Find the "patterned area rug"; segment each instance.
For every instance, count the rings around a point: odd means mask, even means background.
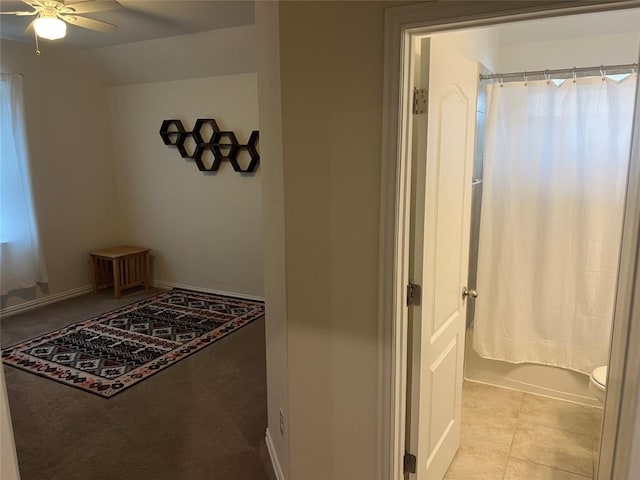
[[[8,365],[108,398],[189,356],[265,314],[262,302],[184,290],[174,289],[121,308],[7,348],[2,351],[3,362]]]

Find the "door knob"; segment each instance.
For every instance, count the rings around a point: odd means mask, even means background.
[[[462,298],[465,299],[468,297],[475,298],[477,298],[478,294],[476,290],[470,290],[465,286],[463,289],[462,294]]]

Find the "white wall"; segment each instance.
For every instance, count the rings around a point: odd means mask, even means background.
[[[446,45],[446,48],[455,49],[468,58],[480,63],[490,70],[496,70],[500,64],[501,56],[501,47],[499,29],[499,28],[479,28],[468,30],[438,34],[433,37],[438,37],[440,45]]]
[[[640,8],[630,10],[609,12],[568,17],[561,17],[502,25],[495,27],[499,32],[501,46],[499,71],[503,72],[592,66],[601,65],[636,63],[640,38]]]
[[[640,42],[640,32],[627,32],[625,33],[587,36],[553,40],[510,43],[503,43],[500,56],[499,72],[510,72],[579,67],[586,67],[600,65],[629,64],[637,62],[638,47]]]
[[[113,202],[115,191],[112,162],[111,136],[106,89],[103,79],[75,55],[61,50],[42,47],[42,54],[36,57],[33,45],[1,40],[1,71],[23,73],[25,108],[35,202],[49,275],[49,294],[57,294],[90,285],[90,275],[87,251],[117,242],[118,235],[114,228],[115,212]],[[6,299],[6,305],[15,305],[25,300],[15,296]]]
[[[126,242],[153,248],[153,280],[254,296],[263,296],[263,265],[260,166],[254,175],[235,173],[228,162],[223,162],[217,174],[202,174],[192,160],[182,159],[175,147],[165,146],[158,132],[164,119],[180,119],[189,131],[197,118],[215,118],[221,129],[234,131],[240,144],[246,143],[252,130],[258,130],[257,91],[256,73],[114,87],[110,89],[110,97],[116,188],[115,206],[118,212],[119,228]]]

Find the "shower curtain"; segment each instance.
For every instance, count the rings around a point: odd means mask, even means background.
[[[486,145],[478,259],[477,297],[474,324],[473,347],[482,357],[516,363],[529,362],[552,365],[589,374],[594,367],[607,364],[616,285],[636,80],[631,76],[619,82],[606,78],[569,79],[558,85],[552,81],[495,83],[487,85]]]

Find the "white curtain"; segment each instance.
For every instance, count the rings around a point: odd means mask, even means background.
[[[23,98],[22,76],[15,74],[0,74],[0,245],[0,294],[5,295],[14,290],[21,288],[33,287],[37,284],[47,282],[47,275],[41,243],[40,243],[31,187]]]
[[[629,77],[619,82],[600,78],[570,79],[558,86],[552,81],[518,82],[488,85],[485,162],[480,229],[477,289],[473,347],[482,357],[516,363],[529,362],[558,366],[585,373],[607,362],[618,265],[635,91],[635,78]]]

